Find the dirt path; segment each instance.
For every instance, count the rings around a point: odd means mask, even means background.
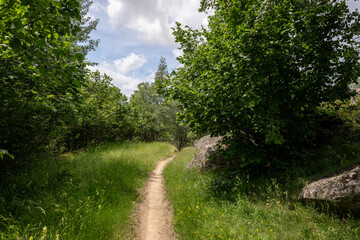
[[[162,174],[164,167],[174,158],[172,157],[158,163],[154,171],[150,174],[145,191],[144,195],[144,199],[137,207],[136,213],[138,220],[135,230],[137,234],[137,239],[146,240],[176,240],[175,233],[174,235],[173,225],[171,221],[172,217],[172,209],[170,204],[166,197],[166,193],[165,189],[163,176]]]

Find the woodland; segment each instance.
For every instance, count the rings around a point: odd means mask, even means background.
[[[355,90],[360,87],[360,11],[350,11],[344,0],[286,0],[266,1],[244,0],[202,0],[199,11],[209,12],[208,27],[197,30],[178,23],[172,32],[183,53],[178,59],[180,67],[169,71],[165,58],[159,56],[159,63],[153,82],[141,82],[131,96],[127,97],[112,82],[111,76],[87,68],[98,64],[87,60],[87,53],[95,50],[100,41],[89,37],[99,22],[87,16],[92,0],[1,0],[0,8],[0,239],[111,239],[123,236],[127,230],[132,202],[136,201],[138,194],[136,190],[144,184],[147,172],[154,168],[157,159],[170,156],[176,151],[187,155],[186,161],[191,160],[189,146],[203,135],[224,136],[224,146],[215,159],[220,170],[202,175],[191,172],[189,176],[174,164],[165,174],[166,186],[174,189],[198,178],[199,184],[213,193],[212,200],[236,202],[237,206],[245,207],[236,196],[243,194],[251,197],[262,191],[260,176],[267,176],[263,183],[278,179],[280,183],[271,185],[269,192],[280,193],[271,199],[275,202],[285,199],[291,207],[295,198],[282,195],[284,187],[294,196],[306,179],[332,173],[360,162],[360,102]],[[179,213],[175,213],[175,230],[187,239],[221,239],[217,233],[210,236],[204,229],[203,238],[191,226],[207,227],[195,222],[181,222]],[[169,194],[174,206],[189,206],[176,201],[187,195],[181,190]],[[354,240],[360,234],[360,230],[351,218],[346,226]],[[113,210],[121,205],[130,206],[121,216],[114,218]],[[239,238],[234,238],[231,228],[227,233],[228,239],[250,239],[253,234],[247,232]],[[257,239],[283,239],[267,233]],[[132,160],[116,160],[115,152]],[[329,217],[324,227],[337,225]],[[305,233],[295,233],[294,239],[304,239]],[[97,216],[101,221],[89,220],[86,214]],[[115,199],[117,193],[123,193],[124,202]],[[316,235],[316,239],[331,239],[326,235]],[[236,184],[249,183],[249,178],[255,181],[245,187]],[[125,224],[109,223],[108,218]],[[301,176],[288,172],[294,168]],[[116,181],[122,184],[120,188],[114,187]],[[303,214],[306,219],[316,217]],[[295,184],[288,183],[298,177]],[[349,237],[339,234],[340,239]],[[292,239],[289,234],[284,239]]]

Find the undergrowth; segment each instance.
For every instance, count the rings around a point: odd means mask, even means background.
[[[27,170],[15,175],[9,173],[0,186],[0,239],[118,239],[122,237],[129,225],[129,217],[134,202],[138,197],[137,189],[143,185],[147,177],[147,173],[154,168],[157,160],[173,155],[175,148],[169,144],[161,143],[113,143],[103,145],[78,154],[66,154],[56,159],[40,161],[31,165]]]

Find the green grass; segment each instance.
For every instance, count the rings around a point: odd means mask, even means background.
[[[313,176],[317,176],[314,172],[310,175],[302,175],[306,170],[293,169],[283,174],[280,178],[265,176],[255,179],[250,179],[238,172],[227,172],[205,171],[199,172],[194,170],[184,171],[187,163],[193,158],[194,148],[186,148],[179,153],[174,161],[169,164],[165,170],[164,175],[169,198],[174,208],[174,220],[176,231],[182,240],[191,239],[327,239],[360,239],[360,220],[349,217],[343,218],[328,211],[318,211],[312,206],[305,206],[296,200],[300,189]],[[343,163],[348,165],[350,160]]]
[[[147,173],[155,167],[157,160],[170,156],[174,153],[175,148],[169,144],[163,143],[114,143],[100,146],[79,154],[66,154],[56,159],[39,162],[33,165],[25,172],[7,177],[5,182],[1,183],[0,200],[0,239],[118,239],[122,237],[129,227],[130,219],[129,217],[134,203],[139,196],[137,189],[143,185],[147,177]]]

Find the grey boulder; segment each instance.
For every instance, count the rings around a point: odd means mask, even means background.
[[[215,154],[218,149],[219,144],[223,138],[222,136],[218,137],[212,137],[209,135],[203,137],[194,143],[194,144],[196,148],[196,153],[194,157],[191,162],[189,162],[186,168],[187,169],[193,168],[197,168],[199,169],[209,167],[210,164],[209,157]]]
[[[314,202],[315,204],[324,203],[328,203],[338,208],[342,211],[349,212],[353,213],[357,215],[360,214],[360,165],[358,165],[349,170],[336,175],[331,177],[321,179],[311,183],[304,187],[300,192],[299,199],[306,202]]]

